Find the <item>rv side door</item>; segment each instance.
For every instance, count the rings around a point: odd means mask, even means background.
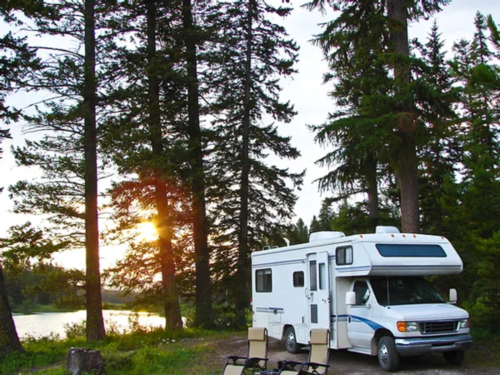
[[[328,253],[326,252],[321,252],[308,254],[308,275],[306,297],[308,298],[309,318],[309,322],[310,328],[325,328],[330,329],[331,314],[330,309],[330,291],[329,268]]]

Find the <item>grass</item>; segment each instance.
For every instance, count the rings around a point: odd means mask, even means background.
[[[471,365],[478,370],[489,368],[500,368],[500,336],[497,334],[492,334],[487,331],[476,329],[470,330],[474,340],[473,348],[466,354],[466,363]]]
[[[104,375],[162,375],[167,374],[186,375],[190,374],[201,375],[215,375],[220,373],[221,365],[219,358],[214,359],[215,347],[212,341],[231,335],[231,332],[209,331],[188,328],[181,332],[166,332],[162,330],[156,330],[152,331],[142,330],[122,335],[111,334],[104,340],[99,342],[87,343],[83,337],[79,337],[62,340],[56,337],[32,338],[28,339],[23,342],[25,353],[12,353],[0,355],[0,374],[11,374],[22,375],[35,373],[42,375],[66,375],[70,373],[65,369],[68,350],[72,347],[86,347],[100,350],[105,363]]]

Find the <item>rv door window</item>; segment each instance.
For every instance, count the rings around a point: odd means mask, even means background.
[[[304,287],[304,272],[300,271],[298,271],[293,273],[293,286],[296,287]]]
[[[256,292],[272,292],[272,270],[270,269],[265,269],[261,270],[256,270]]]
[[[324,290],[326,287],[326,268],[325,263],[320,263],[319,266],[319,288],[320,290]]]
[[[350,245],[346,247],[340,247],[336,249],[336,264],[339,265],[349,265],[353,263],[353,249]]]
[[[309,272],[310,278],[310,290],[312,291],[316,291],[317,289],[317,277],[316,260],[314,260],[309,262],[310,270],[310,274]]]

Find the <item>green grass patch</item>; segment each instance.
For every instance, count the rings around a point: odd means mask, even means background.
[[[111,334],[104,341],[87,343],[84,337],[79,336],[62,340],[56,337],[30,338],[22,342],[26,353],[12,353],[0,355],[0,374],[23,374],[34,373],[42,375],[65,375],[69,373],[65,368],[68,350],[72,347],[84,347],[100,350],[105,362],[104,375],[143,375],[168,374],[185,375],[189,374],[210,375],[220,374],[221,364],[217,360],[215,364],[212,357],[216,350],[211,343],[217,339],[229,336],[232,332],[210,331],[188,328],[181,332],[166,332],[160,329],[150,331],[142,330],[122,335]],[[212,369],[209,364],[212,363]]]
[[[500,368],[500,337],[497,335],[485,334],[484,332],[480,334],[473,332],[474,343],[472,349],[466,353],[466,364],[472,366],[477,369],[496,368]]]

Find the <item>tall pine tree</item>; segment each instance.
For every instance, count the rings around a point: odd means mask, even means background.
[[[104,337],[104,322],[102,316],[101,287],[99,260],[98,199],[97,181],[98,175],[96,108],[97,98],[96,57],[102,49],[96,42],[96,7],[93,0],[70,2],[62,1],[50,3],[57,17],[48,17],[44,14],[38,14],[31,17],[33,24],[28,30],[43,35],[54,35],[76,43],[76,49],[50,46],[37,46],[38,50],[47,54],[40,71],[32,80],[30,88],[48,90],[53,96],[45,101],[34,115],[25,116],[30,132],[44,132],[38,140],[27,140],[25,147],[17,147],[14,152],[17,163],[23,166],[38,166],[44,175],[40,181],[21,181],[9,189],[14,196],[15,212],[49,214],[54,235],[66,238],[78,246],[85,246],[86,256],[87,340],[98,340]],[[101,42],[107,33],[101,29]],[[102,14],[105,8],[99,7],[98,14]]]
[[[285,220],[291,218],[296,198],[292,189],[302,183],[302,174],[292,173],[285,169],[267,165],[264,160],[270,152],[280,158],[295,159],[300,153],[290,145],[290,139],[279,135],[275,123],[265,124],[269,119],[289,123],[295,114],[292,104],[280,100],[280,77],[286,77],[295,72],[293,65],[296,61],[298,46],[289,39],[283,27],[271,21],[273,16],[284,17],[290,14],[291,9],[286,7],[274,7],[264,1],[254,0],[218,3],[211,12],[206,24],[216,31],[216,37],[207,52],[209,88],[213,94],[212,108],[215,112],[212,131],[213,135],[209,159],[213,166],[212,173],[218,184],[210,189],[213,202],[214,228],[218,229],[214,237],[217,242],[232,245],[218,255],[234,261],[237,265],[235,274],[226,277],[234,277],[234,287],[231,291],[235,302],[235,325],[246,326],[245,312],[250,300],[249,283],[251,250],[263,247],[264,234],[279,230]]]

